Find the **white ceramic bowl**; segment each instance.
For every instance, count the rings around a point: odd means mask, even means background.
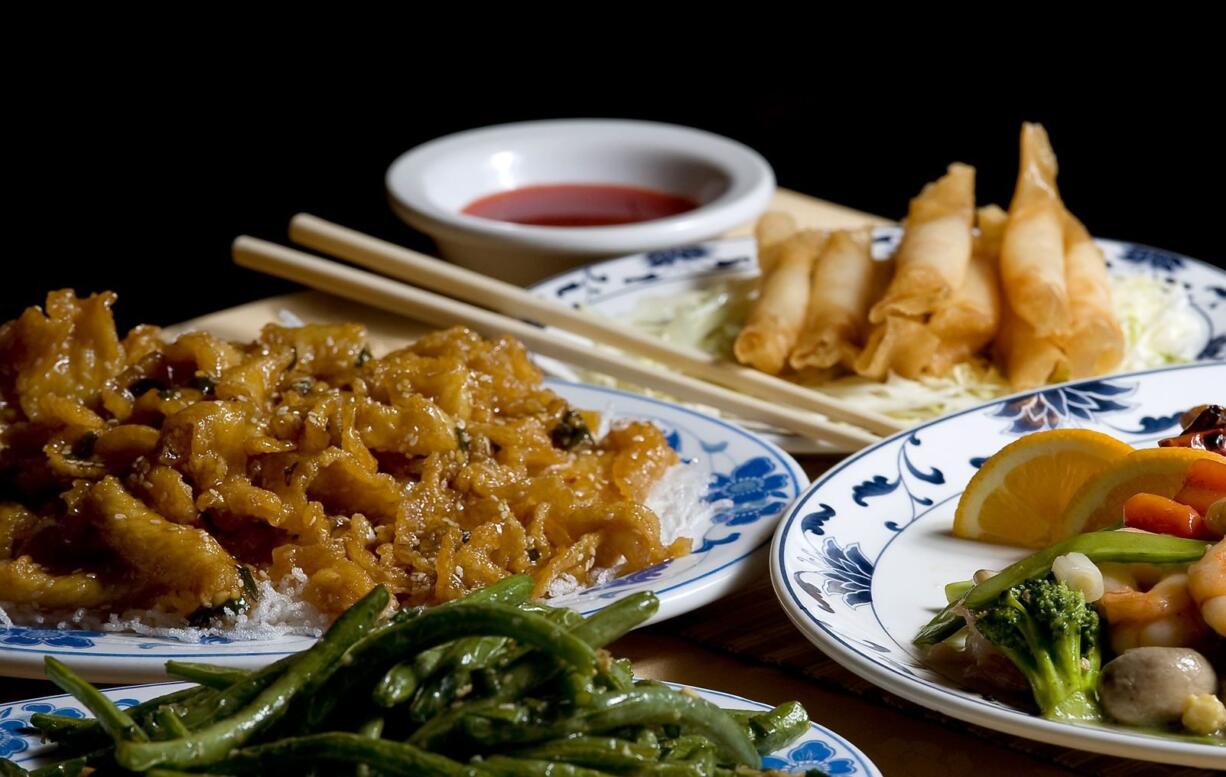
[[[444,257],[460,265],[512,282],[528,283],[599,258],[653,250],[705,240],[756,218],[766,207],[775,187],[773,171],[762,156],[742,144],[704,131],[667,124],[626,120],[552,120],[510,124],[462,132],[431,141],[402,154],[388,169],[386,181],[393,208],[409,224],[433,237]],[[514,224],[466,214],[461,210],[478,197],[525,186],[559,183],[632,185],[650,188],[696,199],[700,207],[686,213],[636,224],[593,227],[554,227]]]

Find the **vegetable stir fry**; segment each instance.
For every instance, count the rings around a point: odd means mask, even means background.
[[[1138,450],[1091,430],[1055,430],[1028,435],[1003,448],[981,466],[960,498],[954,525],[955,536],[1045,548],[999,571],[979,570],[973,580],[946,585],[948,603],[914,638],[931,663],[1000,698],[1025,692],[1040,715],[1054,720],[1106,722],[1193,737],[1226,747],[1226,563],[1226,460],[1218,452],[1226,411],[1219,405],[1197,406],[1184,415],[1182,434],[1160,442],[1160,448]]]
[[[36,714],[31,725],[56,744],[55,763],[29,772],[0,759],[0,775],[100,775],[120,773],[237,775],[283,773],[305,774],[420,775],[425,777],[658,775],[662,777],[752,777],[760,772],[761,756],[788,745],[810,728],[805,710],[794,701],[767,712],[727,712],[700,698],[653,681],[633,679],[628,661],[611,657],[602,647],[646,620],[659,606],[653,593],[630,595],[587,619],[574,612],[531,603],[532,578],[515,576],[433,609],[403,609],[384,619],[390,596],[380,585],[343,614],[314,647],[253,672],[198,664],[169,662],[167,672],[199,684],[123,710],[51,656],[46,659],[48,677],[94,712],[94,721]]]

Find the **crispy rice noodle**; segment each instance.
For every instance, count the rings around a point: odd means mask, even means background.
[[[689,539],[661,540],[660,519],[643,501],[678,460],[659,429],[643,421],[617,426],[596,441],[587,430],[600,428],[598,414],[576,411],[547,388],[522,346],[512,339],[485,340],[462,328],[435,332],[380,358],[370,357],[361,325],[266,326],[254,342],[236,345],[196,331],[164,343],[154,327],[140,326],[120,340],[111,313],[114,293],[81,298],[61,290],[0,329],[0,598],[13,612],[85,610],[120,614],[138,607],[184,617],[251,597],[259,585],[305,575],[300,597],[326,615],[340,613],[376,584],[384,584],[404,604],[432,604],[452,599],[510,574],[531,573],[542,596],[564,578],[582,587],[687,553]]]

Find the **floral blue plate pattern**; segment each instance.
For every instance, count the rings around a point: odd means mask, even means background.
[[[809,731],[801,738],[785,749],[764,757],[763,767],[799,772],[809,769],[821,769],[832,777],[881,777],[881,773],[869,759],[853,745],[836,733],[813,723]],[[0,706],[0,758],[9,758],[28,770],[40,766],[50,747],[41,743],[38,737],[23,733],[32,714],[40,712],[79,718],[92,717],[75,698],[67,695],[58,695]],[[185,683],[159,683],[107,689],[102,692],[123,708],[190,686]],[[677,689],[687,689],[725,709],[736,710],[767,710],[770,706],[730,694],[671,683]]]
[[[578,407],[601,411],[614,419],[646,419],[662,427],[679,456],[706,476],[708,483],[703,499],[717,506],[709,519],[694,527],[693,550],[689,555],[553,601],[589,614],[633,592],[652,590],[662,601],[655,620],[665,619],[709,603],[765,571],[764,551],[780,516],[808,482],[800,466],[787,454],[765,440],[734,425],[673,404],[616,390],[548,379],[548,385]],[[231,641],[216,637],[197,644],[123,633],[40,628],[0,627],[0,675],[42,677],[42,656],[55,654],[91,680],[113,682],[143,681],[164,678],[163,665],[166,659],[199,660],[245,668],[260,666],[283,655],[305,649],[315,640],[304,637],[288,637],[271,641]]]
[[[974,693],[922,665],[910,640],[944,602],[944,584],[967,578],[978,569],[1000,569],[1026,554],[1021,550],[958,539],[949,534],[957,501],[970,478],[987,457],[1023,434],[1042,429],[1077,427],[1102,431],[1142,448],[1178,431],[1180,414],[1194,405],[1221,400],[1226,380],[1226,363],[1207,362],[1057,386],[1009,397],[920,425],[840,462],[807,490],[779,525],[771,550],[771,579],[787,614],[808,639],[849,670],[902,697],[972,723],[1060,745],[1116,755],[1193,766],[1226,767],[1226,749],[1119,729],[1052,723]]]
[[[674,295],[734,278],[758,275],[755,245],[751,238],[735,238],[617,258],[581,267],[538,283],[531,289],[534,293],[567,304],[585,307],[612,318],[630,311],[643,299]],[[1166,283],[1182,286],[1200,325],[1193,344],[1198,359],[1226,359],[1226,271],[1175,253],[1132,243],[1101,239],[1096,241],[1103,250],[1112,275],[1151,274]],[[881,259],[893,253],[902,234],[898,227],[878,227],[874,233],[874,255]],[[764,436],[791,452],[831,452],[831,449],[798,437],[767,432]],[[572,380],[578,375],[569,367],[553,360],[540,360],[547,371]]]

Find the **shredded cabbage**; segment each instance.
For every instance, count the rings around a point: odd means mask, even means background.
[[[947,376],[910,380],[891,374],[884,383],[853,375],[824,379],[802,376],[799,382],[859,406],[907,421],[924,420],[1011,393],[1012,388],[988,358],[978,357],[955,366]],[[1181,287],[1143,273],[1112,277],[1113,296],[1126,341],[1126,354],[1119,371],[1139,370],[1194,360],[1197,352],[1196,341],[1199,324]],[[751,278],[736,278],[672,296],[643,298],[620,319],[643,331],[678,345],[691,347],[731,359],[732,345],[752,303],[756,282]],[[617,385],[606,378],[597,382]]]

